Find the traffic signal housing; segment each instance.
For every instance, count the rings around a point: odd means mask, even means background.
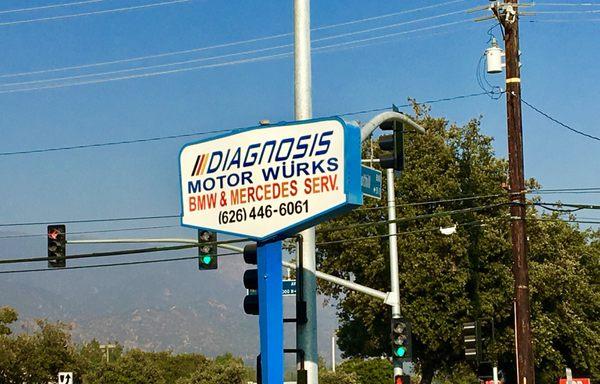
[[[199,270],[213,270],[218,268],[217,245],[217,236],[216,232],[212,232],[204,230],[198,230],[198,252]]]
[[[244,285],[248,292],[243,303],[244,310],[246,314],[255,315],[259,314],[258,280],[258,269],[256,268],[245,270],[243,278]],[[243,254],[244,260],[247,264],[257,265],[257,246],[256,242],[251,244],[247,244],[244,248]]]
[[[410,384],[410,376],[408,375],[396,375],[394,378],[394,384]]]
[[[49,225],[47,228],[47,242],[48,268],[66,268],[66,225]]]
[[[478,364],[480,360],[481,352],[481,337],[480,326],[478,320],[473,322],[467,322],[463,323],[463,327],[464,353],[466,360],[475,362]]]
[[[393,318],[392,321],[391,333],[392,349],[392,357],[394,361],[400,363],[400,362],[409,361],[412,359],[412,335],[410,322],[402,318]]]
[[[404,159],[403,126],[401,122],[395,121],[387,121],[378,126],[385,131],[393,131],[392,134],[381,135],[378,140],[378,144],[380,148],[384,153],[380,155],[379,160],[380,168],[387,169],[391,168],[397,171],[402,171],[404,167]]]

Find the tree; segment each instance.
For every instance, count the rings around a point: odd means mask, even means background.
[[[66,370],[75,370],[76,366],[75,349],[71,343],[68,325],[61,323],[52,324],[38,319],[35,323],[35,330],[33,334],[5,335],[0,335],[0,374],[1,382],[7,384],[26,383],[40,383],[55,380],[59,371]]]
[[[405,137],[405,170],[397,180],[396,189],[399,222],[398,226],[399,272],[402,312],[412,322],[415,360],[424,384],[430,384],[436,372],[449,374],[463,359],[461,323],[479,318],[493,318],[496,324],[498,342],[495,349],[506,372],[510,373],[514,361],[512,327],[512,257],[510,244],[507,197],[503,186],[507,178],[507,163],[494,155],[491,138],[480,133],[480,120],[472,120],[460,127],[429,115],[429,110],[416,106],[415,119],[428,130],[426,135],[407,133]],[[540,239],[545,261],[537,265],[538,251],[534,244],[530,250],[534,337],[540,342],[536,343],[537,369],[544,373],[554,372],[561,360],[556,355],[573,357],[564,360],[595,376],[598,345],[591,339],[600,340],[597,306],[600,302],[597,282],[598,246],[591,242],[591,237],[563,223],[564,235],[570,239],[572,256],[579,264],[578,268],[562,269],[568,279],[574,279],[573,271],[586,271],[580,289],[574,289],[561,295],[553,294],[551,286],[543,282],[552,278],[545,266],[548,260],[564,260],[558,248],[559,237],[535,219],[540,216],[531,208],[528,213],[532,229],[529,234],[532,244]],[[376,209],[380,201],[366,200],[365,208],[320,225],[318,231],[318,269],[384,291],[389,291],[389,261],[385,209]],[[391,351],[389,337],[390,311],[379,302],[333,285],[323,284],[319,287],[325,293],[337,297],[340,323],[339,344],[346,357],[389,356]],[[540,311],[536,306],[548,295],[552,302],[566,301],[577,308],[578,323],[573,318],[568,327],[555,327],[556,319],[545,320],[547,305]],[[544,348],[559,339],[561,345],[582,345],[584,339],[595,352],[576,352],[571,348]],[[438,229],[456,225],[458,230],[451,236],[442,235]],[[456,197],[460,198],[440,203],[417,204],[413,202],[445,200]],[[580,295],[589,302],[581,307],[573,295]],[[544,335],[556,328],[556,338],[547,339]],[[357,227],[356,223],[383,223]],[[348,239],[370,237],[352,242]]]
[[[10,335],[13,331],[7,326],[17,321],[18,317],[17,312],[13,308],[9,307],[0,307],[0,335]]]
[[[247,378],[247,372],[241,360],[233,358],[230,354],[215,358],[215,361],[193,372],[190,377],[179,379],[175,384],[242,384],[246,382]]]
[[[389,384],[393,375],[393,365],[386,359],[375,358],[366,360],[360,359],[352,359],[345,361],[337,368],[339,372],[356,375],[357,381],[360,384]]]

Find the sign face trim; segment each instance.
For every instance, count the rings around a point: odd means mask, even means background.
[[[179,158],[181,205],[181,226],[217,231],[221,233],[245,237],[260,241],[285,238],[335,215],[348,211],[362,204],[360,151],[360,129],[336,117],[254,127],[232,131],[225,134],[187,144],[180,151]]]

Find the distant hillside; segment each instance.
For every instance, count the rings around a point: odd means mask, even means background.
[[[230,352],[249,361],[255,359],[258,348],[258,317],[246,315],[241,306],[246,293],[242,283],[242,276],[246,266],[240,257],[227,256],[219,259],[219,269],[215,271],[198,271],[196,261],[190,261],[127,267],[58,271],[0,275],[0,306],[8,305],[17,309],[23,321],[35,318],[47,318],[53,321],[60,320],[73,326],[73,336],[76,341],[96,339],[102,342],[117,341],[129,348],[137,347],[147,350],[172,350],[176,352],[199,352],[210,356]],[[45,245],[39,241],[3,240],[0,259],[45,254]],[[332,307],[320,308],[319,317],[320,354],[329,360],[331,335],[337,323]],[[194,254],[194,249],[177,252],[135,257],[131,259],[160,258]],[[294,325],[285,325],[285,347],[293,347],[295,343]],[[290,317],[294,315],[293,298],[285,298],[286,315]],[[68,260],[70,265],[108,262],[97,259],[93,261]],[[19,267],[46,267],[44,262]],[[4,271],[15,266],[3,266]]]

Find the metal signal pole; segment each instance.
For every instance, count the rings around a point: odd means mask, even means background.
[[[307,323],[297,323],[297,348],[303,350],[304,364],[307,375],[307,384],[318,384],[317,323],[316,309],[316,269],[315,246],[315,229],[311,228],[302,232],[302,252],[297,259],[297,265],[303,279],[302,294],[306,304]],[[303,120],[312,118],[311,44],[310,29],[310,0],[294,0],[294,62],[295,116],[296,120]]]
[[[535,384],[534,365],[531,334],[529,288],[525,216],[526,210],[523,152],[521,102],[521,85],[519,55],[519,23],[518,0],[505,0],[503,5],[504,11],[503,24],[505,31],[506,76],[507,117],[508,135],[509,169],[511,228],[515,300],[515,331],[518,384]]]
[[[400,318],[399,281],[399,268],[398,259],[397,234],[396,213],[395,196],[394,169],[386,168],[387,191],[388,220],[391,222],[388,224],[389,242],[390,264],[391,295],[393,295],[394,303],[392,307],[392,318]],[[403,375],[403,371],[402,364],[394,360],[393,374],[394,382],[396,377]]]

